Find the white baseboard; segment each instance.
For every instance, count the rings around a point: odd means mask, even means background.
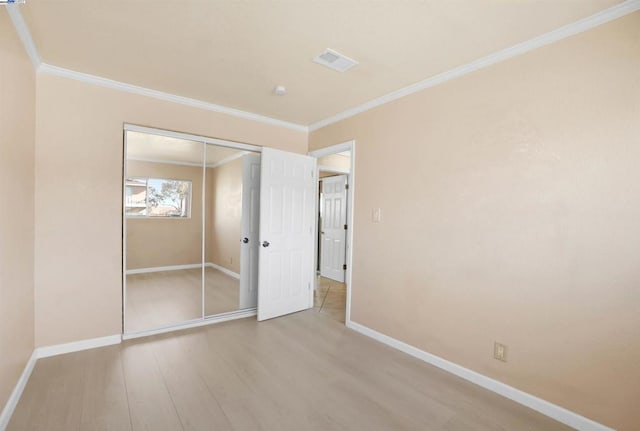
[[[194,269],[201,268],[203,264],[188,264],[184,265],[174,265],[168,266],[152,267],[135,269],[127,270],[126,273],[128,275],[136,274],[157,272],[164,271],[183,270],[188,269]]]
[[[216,264],[211,262],[207,262],[205,265],[212,268],[216,269],[232,277],[239,280],[240,279],[240,275],[228,269]]]
[[[34,352],[37,358],[42,358],[90,349],[118,344],[122,341],[122,336],[118,334],[109,336],[84,340],[62,344],[35,348],[35,352]]]
[[[585,431],[615,431],[613,429],[573,412],[486,376],[439,357],[352,321],[347,321],[346,326],[351,329],[385,344],[473,383],[534,410],[578,430]]]
[[[12,415],[17,405],[37,361],[37,353],[34,351],[27,362],[23,371],[7,401],[0,415],[0,431],[4,431],[8,425]]]
[[[138,338],[160,334],[199,327],[217,323],[255,316],[257,315],[257,310],[253,307],[252,309],[242,310],[225,313],[202,319],[197,319],[187,322],[175,325],[169,325],[157,328],[135,332],[127,333],[122,335],[122,339],[126,340]]]
[[[127,270],[126,273],[127,275],[168,271],[191,269],[197,269],[202,267],[202,264],[188,264],[184,265],[177,265],[154,267],[143,268]],[[240,280],[240,275],[224,267],[211,262],[206,262],[205,265],[206,267],[210,267],[218,270],[236,279]]]

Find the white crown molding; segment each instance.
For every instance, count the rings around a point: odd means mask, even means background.
[[[7,9],[18,34],[36,70],[50,75],[68,78],[91,84],[198,108],[298,131],[308,133],[395,100],[514,57],[585,31],[634,12],[640,10],[640,0],[627,0],[622,3],[597,13],[591,16],[529,40],[489,55],[375,99],[358,106],[306,126],[236,109],[142,87],[43,63],[26,24],[19,10],[19,5],[6,5]]]
[[[406,96],[443,83],[459,77],[531,51],[593,28],[634,12],[640,10],[640,0],[627,0],[622,3],[597,13],[591,16],[529,40],[486,56],[469,63],[444,72],[427,79],[403,88],[309,125],[309,132],[311,132]]]
[[[34,351],[28,360],[22,373],[8,399],[0,415],[0,431],[4,431],[8,425],[12,416],[34,368],[38,358],[36,351]]]
[[[267,117],[265,116],[194,99],[163,92],[97,76],[71,70],[45,63],[41,63],[39,71],[46,74],[76,80],[86,83],[144,96],[206,110],[241,118],[263,123],[296,131],[305,132],[309,129],[305,126]]]
[[[247,151],[243,151],[238,153],[231,155],[216,162],[212,163],[206,165],[207,168],[214,168],[219,167],[226,164],[243,157],[244,155],[249,154]]]
[[[137,125],[129,123],[124,123],[124,130],[155,135],[183,140],[187,140],[220,146],[240,150],[255,152],[262,152],[262,147],[245,143],[220,139],[174,131],[169,130]]]
[[[133,161],[153,163],[166,164],[186,166],[194,167],[198,167],[202,168],[202,163],[187,162],[181,161],[177,161],[158,159],[153,158],[135,157],[127,157],[127,161]]]
[[[585,431],[615,431],[613,429],[559,406],[486,376],[422,350],[348,319],[346,323],[347,327],[353,330],[421,360],[468,381],[491,391],[578,430]]]
[[[35,70],[38,71],[42,63],[41,59],[35,45],[25,21],[19,9],[19,4],[8,4],[6,7],[11,20],[22,43],[32,63]]]
[[[6,7],[15,28],[36,71],[55,76],[62,77],[117,90],[189,106],[210,111],[216,112],[301,132],[307,133],[309,129],[305,126],[265,116],[198,100],[142,87],[97,76],[75,71],[52,65],[43,62],[39,54],[27,25],[19,9],[19,5],[13,4]]]

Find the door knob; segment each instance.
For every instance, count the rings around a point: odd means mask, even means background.
[[[246,244],[247,243],[249,242],[249,239],[246,237],[245,236],[242,240],[242,242]]]
[[[267,247],[271,244],[267,241],[263,241],[262,245],[263,247]]]

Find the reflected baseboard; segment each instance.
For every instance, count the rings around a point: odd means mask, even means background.
[[[213,268],[218,270],[234,278],[239,280],[241,276],[237,273],[230,270],[226,268],[211,262],[208,262],[204,265],[207,267]]]
[[[164,266],[152,267],[144,268],[132,269],[126,271],[126,275],[130,275],[148,273],[167,271],[183,270],[190,269],[195,269],[202,268],[202,264],[196,264],[174,265],[168,266]],[[208,267],[216,269],[236,279],[240,280],[240,275],[237,273],[217,264],[210,262],[206,262],[204,267]]]
[[[166,271],[193,269],[201,268],[203,264],[187,264],[185,265],[177,265],[165,266],[153,267],[134,269],[127,270],[126,273],[128,275],[157,272]]]

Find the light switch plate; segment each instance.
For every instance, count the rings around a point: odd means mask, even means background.
[[[381,221],[381,208],[373,208],[372,213],[372,221],[375,223],[380,223]]]

